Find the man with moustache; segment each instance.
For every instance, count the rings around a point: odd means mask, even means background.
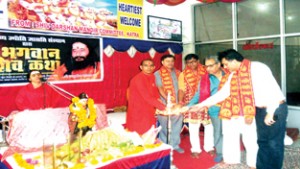
[[[203,100],[210,96],[209,87],[209,79],[205,68],[199,61],[199,56],[191,53],[185,56],[184,61],[185,59],[186,66],[179,76],[178,81],[179,87],[178,96],[179,104],[183,106],[197,104],[199,100]],[[184,114],[184,122],[188,123],[189,135],[190,135],[191,151],[192,158],[199,158],[199,155],[202,151],[200,147],[199,130],[202,123],[204,127],[204,143],[203,147],[205,151],[212,155],[214,154],[213,131],[213,127],[210,119],[206,112],[191,112],[189,111]],[[194,103],[190,103],[191,99],[195,96],[196,93],[198,93],[196,98]]]
[[[219,105],[213,105],[207,110],[209,116],[212,123],[213,129],[212,134],[213,132],[213,136],[212,140],[213,140],[216,151],[216,156],[214,159],[215,162],[221,162],[223,158],[223,143],[222,126],[222,122],[219,116],[220,109]],[[214,55],[210,55],[210,56],[205,57],[205,64],[206,70],[209,75],[209,85],[210,95],[214,95],[218,91],[221,79],[227,72],[227,70],[221,68],[221,64],[218,59],[218,56]],[[192,98],[190,103],[199,103],[199,91],[197,91],[193,98]],[[206,129],[205,131],[205,136],[206,134]],[[192,105],[194,104],[190,104],[188,105]]]
[[[222,122],[220,118],[219,117],[220,107],[217,105],[213,105],[208,109],[208,113],[212,122],[213,128],[213,136],[214,144],[216,151],[216,156],[214,159],[215,162],[221,162],[223,159],[223,143],[222,126]],[[221,68],[221,64],[218,59],[218,56],[214,55],[210,55],[205,58],[205,65],[206,69],[209,74],[210,86],[210,94],[213,95],[218,91],[221,79],[227,72],[227,70]]]
[[[52,75],[48,80],[73,80],[92,79],[99,79],[100,77],[100,65],[99,58],[97,58],[95,52],[85,43],[81,41],[75,41],[72,45],[71,57],[69,61],[68,58],[59,68],[54,71]]]
[[[170,101],[172,105],[173,106],[178,104],[178,77],[180,73],[180,71],[176,69],[175,69],[174,65],[175,61],[175,57],[173,55],[167,54],[168,55],[163,55],[161,58],[161,63],[162,65],[160,69],[154,73],[156,81],[156,86],[158,87],[161,98],[166,105],[167,101],[168,95],[170,95]],[[184,153],[183,149],[179,147],[180,141],[180,134],[182,126],[183,119],[183,115],[181,114],[176,115],[178,114],[171,115],[170,119],[171,123],[171,131],[170,140],[168,140],[168,116],[166,115],[158,114],[157,117],[160,124],[162,128],[159,134],[159,139],[165,143],[166,143],[170,144],[173,148],[173,149],[179,153]]]

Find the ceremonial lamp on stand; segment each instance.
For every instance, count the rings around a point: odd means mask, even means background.
[[[167,123],[167,144],[172,145],[170,144],[171,142],[171,113],[172,115],[171,109],[173,105],[171,101],[171,94],[169,91],[167,97],[167,102],[166,109],[168,118]],[[171,161],[171,169],[177,169],[177,167],[172,163],[173,159],[173,150],[172,150],[170,155]]]
[[[171,110],[173,103],[172,105],[171,98],[171,94],[169,91],[167,97],[167,102],[166,109],[168,117],[167,130],[167,144],[170,144],[171,140],[170,138],[171,136]]]

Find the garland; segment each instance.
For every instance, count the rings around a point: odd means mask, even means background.
[[[16,162],[21,168],[28,169],[34,169],[34,164],[29,164],[26,159],[24,159],[22,154],[16,153],[13,155],[13,157]]]
[[[96,108],[94,104],[94,100],[90,98],[88,100],[87,105],[88,103],[89,117],[87,117],[87,111],[83,106],[81,103],[79,98],[78,97],[74,97],[73,99],[72,97],[72,104],[70,104],[69,108],[71,113],[75,116],[72,117],[72,120],[77,121],[78,123],[77,127],[80,129],[84,127],[88,127],[91,128],[95,125],[96,121],[97,114],[96,113]]]

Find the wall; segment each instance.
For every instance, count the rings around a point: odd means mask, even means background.
[[[145,26],[144,24],[145,39],[147,39],[147,16],[150,15],[156,16],[173,19],[180,20],[182,21],[183,42],[183,46],[184,50],[182,56],[184,56],[189,53],[193,53],[196,51],[195,50],[193,42],[193,20],[193,10],[192,6],[196,4],[201,4],[201,3],[195,0],[187,0],[183,3],[179,5],[174,6],[162,5],[155,5],[148,2],[144,0],[144,18]]]
[[[299,107],[295,107],[289,106],[288,118],[287,125],[288,128],[298,128],[300,131],[300,109]]]

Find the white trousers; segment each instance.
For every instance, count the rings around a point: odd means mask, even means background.
[[[247,164],[248,166],[256,168],[256,160],[258,148],[257,141],[256,123],[254,117],[252,124],[248,125],[245,122],[245,120],[243,116],[238,117],[240,118],[233,118],[229,120],[222,120],[223,130],[223,159],[225,163],[232,164],[241,163],[240,135],[242,135],[242,139],[244,146],[246,150],[246,158]]]
[[[201,123],[189,123],[189,131],[191,147],[191,152],[194,153],[201,153],[200,143],[199,134],[199,130]],[[205,151],[208,152],[214,150],[214,144],[213,129],[213,125],[211,124],[209,124],[204,126],[204,146],[203,146]]]

